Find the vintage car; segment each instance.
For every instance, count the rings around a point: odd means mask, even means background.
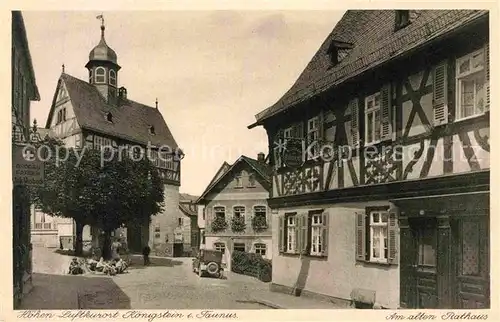
[[[192,264],[192,271],[197,274],[201,277],[207,274],[212,277],[221,278],[223,274],[223,268],[222,259],[223,255],[222,252],[214,250],[207,250],[203,249],[198,252],[197,256],[193,259]]]

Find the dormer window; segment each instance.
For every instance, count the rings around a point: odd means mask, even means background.
[[[93,73],[92,69],[89,69],[89,83],[92,83],[93,77]]]
[[[95,83],[97,84],[101,84],[106,82],[106,72],[104,67],[97,67],[95,73]]]
[[[155,135],[156,133],[155,134],[155,130],[154,126],[150,126],[149,128],[149,132],[151,135]]]
[[[333,40],[330,45],[331,46],[327,49],[327,53],[331,64],[330,67],[332,67],[336,65],[342,61],[348,54],[351,49],[353,48],[353,44],[341,41]]]
[[[107,113],[106,118],[107,121],[112,123],[113,122],[113,118],[111,113],[109,113],[111,112]]]
[[[116,73],[115,71],[111,69],[109,72],[109,84],[113,86],[116,86],[117,82],[116,81]]]
[[[405,27],[410,23],[410,11],[408,10],[396,10],[395,21],[395,31],[396,31]]]

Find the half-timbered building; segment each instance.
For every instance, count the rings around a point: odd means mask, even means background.
[[[257,159],[253,159],[246,156],[241,156],[231,165],[224,162],[201,196],[197,201],[198,207],[198,222],[201,232],[200,248],[220,250],[225,254],[225,260],[229,267],[232,251],[254,252],[270,259],[272,255],[272,244],[270,218],[270,213],[267,203],[271,186],[271,169],[267,163],[264,154],[260,153]]]
[[[263,126],[268,134],[273,174],[269,205],[273,210],[273,290],[321,296],[360,306],[395,308],[486,308],[490,306],[489,187],[490,162],[489,121],[490,98],[489,43],[489,16],[487,10],[357,10],[346,12],[289,91],[279,101],[256,116],[257,121],[248,127]]]
[[[162,213],[152,217],[151,222],[146,222],[141,226],[127,227],[126,231],[128,248],[134,252],[141,252],[143,247],[149,244],[152,255],[171,256],[174,250],[174,231],[178,225],[177,217],[178,213],[180,177],[180,161],[182,154],[156,103],[155,108],[130,99],[124,86],[120,86],[119,73],[121,67],[118,63],[116,52],[106,44],[104,20],[102,19],[100,43],[89,52],[89,60],[85,66],[88,70],[88,80],[82,80],[64,72],[64,66],[56,87],[50,111],[47,119],[46,128],[50,129],[50,135],[59,138],[69,147],[84,148],[112,148],[126,151],[136,158],[147,155],[159,170],[164,182],[164,198],[165,208]],[[66,232],[66,236],[61,236],[69,244],[68,238],[74,238],[77,227],[73,222],[73,229]],[[99,232],[91,226],[90,233],[95,244],[98,240]],[[149,156],[146,148],[151,152]]]
[[[40,96],[36,82],[35,75],[28,42],[27,33],[21,11],[12,11],[11,66],[11,74],[12,78],[11,95],[12,148],[28,143],[33,133],[30,129],[30,101],[40,101]],[[13,289],[14,309],[18,309],[24,294],[30,291],[32,287],[32,247],[30,233],[30,198],[26,186],[15,184],[12,190],[12,215],[13,283]]]

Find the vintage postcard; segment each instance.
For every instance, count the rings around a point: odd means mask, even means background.
[[[9,8],[4,26],[10,33],[9,69],[10,121],[12,169],[4,179],[13,189],[5,188],[6,212],[12,219],[4,228],[6,256],[12,259],[12,270],[5,268],[3,320],[119,320],[158,321],[172,319],[366,320],[493,320],[497,318],[494,286],[494,234],[499,224],[490,214],[491,117],[494,112],[494,68],[498,68],[497,6],[485,4],[477,7],[408,5],[345,7],[324,4],[321,8],[262,7],[258,10],[223,6],[128,8],[71,7],[43,8],[39,7]]]

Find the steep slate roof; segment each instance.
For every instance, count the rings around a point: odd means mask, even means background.
[[[38,87],[36,82],[34,69],[33,66],[31,54],[29,48],[29,44],[23,16],[21,11],[12,11],[12,34],[14,38],[17,31],[20,36],[20,41],[25,50],[24,54],[24,58],[26,59],[30,77],[28,79],[33,87],[34,91],[33,96],[29,100],[40,101],[40,96]]]
[[[213,178],[212,180],[203,193],[198,199],[195,203],[200,203],[212,189],[214,187],[229,173],[239,164],[242,162],[245,162],[258,174],[268,183],[271,184],[272,172],[272,168],[267,164],[243,155],[230,166],[230,168],[225,171],[223,175],[219,176],[219,178],[215,180]],[[220,168],[215,177],[215,179],[220,172]]]
[[[127,140],[132,142],[147,145],[149,141],[154,146],[159,146],[166,145],[173,149],[177,149],[178,146],[163,117],[158,109],[133,101],[129,99],[117,106],[108,105],[104,98],[95,87],[87,82],[67,74],[63,73],[60,78],[65,84],[79,125],[82,128],[105,134]],[[113,121],[112,123],[106,120],[107,112],[111,112]],[[47,121],[47,128],[52,117],[53,110],[52,108]],[[155,136],[149,133],[150,126],[153,126],[155,130]]]
[[[208,185],[209,186],[211,185],[219,178],[228,170],[230,169],[231,165],[229,165],[225,160],[223,163],[212,179]]]
[[[275,104],[256,115],[257,122],[249,126],[249,128],[262,124],[264,120],[343,82],[421,45],[449,32],[482,16],[486,16],[489,11],[481,10],[411,10],[411,23],[399,31],[394,31],[395,15],[396,10],[350,10],[346,12],[293,85]],[[331,69],[328,51],[332,41],[351,43],[354,47],[348,52],[347,56]]]

